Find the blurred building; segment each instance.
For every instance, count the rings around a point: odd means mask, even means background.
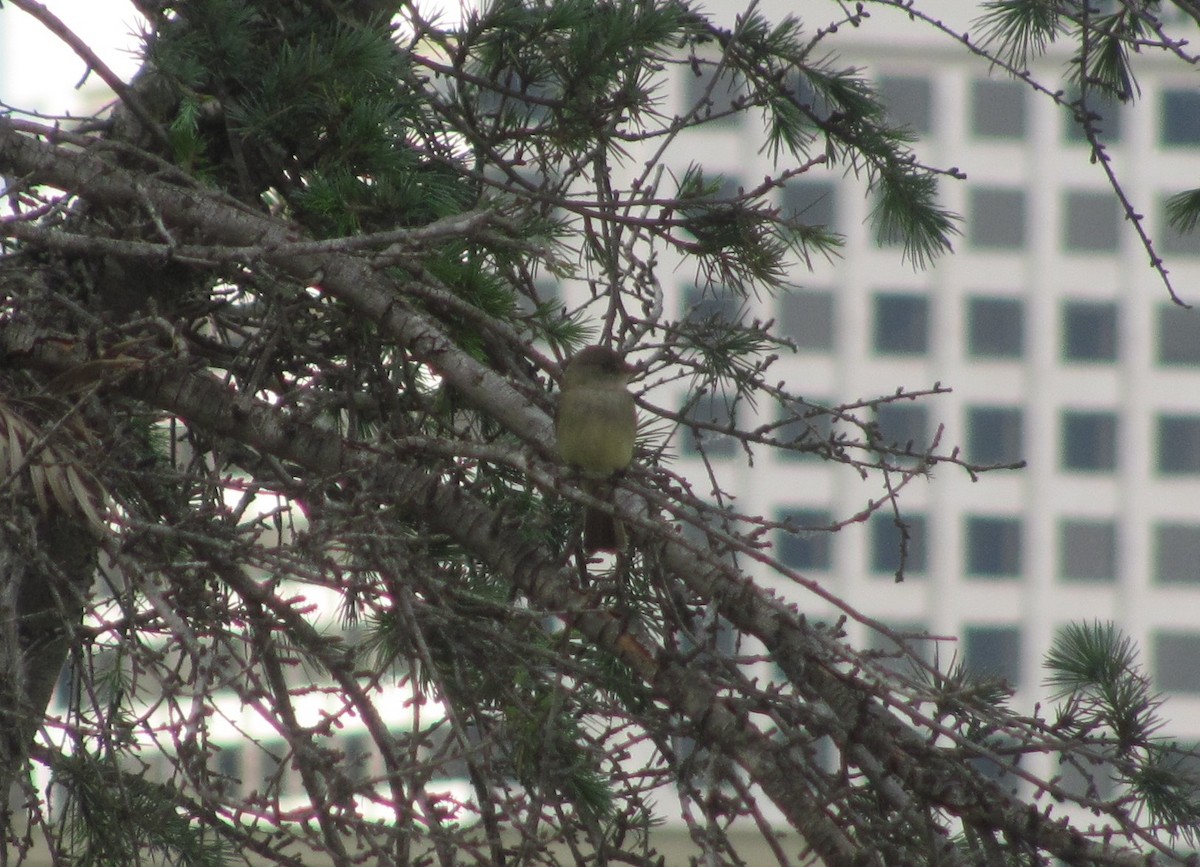
[[[1139,644],[1156,688],[1167,694],[1168,732],[1187,742],[1200,741],[1200,361],[1200,313],[1174,304],[1069,109],[969,52],[961,43],[894,9],[867,5],[872,17],[825,40],[813,56],[838,55],[837,65],[860,68],[887,101],[894,119],[915,131],[920,162],[965,171],[966,181],[942,180],[939,199],[963,218],[954,251],[923,271],[902,263],[900,246],[876,241],[864,182],[839,165],[802,174],[778,193],[778,205],[845,235],[841,257],[794,274],[797,290],[752,301],[744,315],[771,319],[801,350],[772,367],[768,380],[784,379],[808,401],[825,407],[942,385],[952,392],[858,411],[876,417],[888,439],[920,447],[938,438],[940,454],[959,444],[967,460],[991,465],[1027,460],[1025,469],[990,472],[977,478],[949,464],[908,485],[898,500],[911,537],[903,583],[896,582],[901,534],[888,507],[833,534],[818,529],[846,521],[886,492],[849,469],[811,457],[761,449],[750,468],[739,446],[717,460],[721,481],[738,495],[737,509],[815,528],[809,536],[777,536],[776,555],[859,611],[902,630],[959,638],[936,647],[943,665],[955,653],[976,671],[1001,675],[1018,687],[1018,707],[1044,698],[1042,661],[1057,631],[1069,621],[1114,621]],[[1165,223],[1167,197],[1200,183],[1200,93],[1193,69],[1172,57],[1145,51],[1134,58],[1140,92],[1135,106],[1102,103],[1100,127],[1114,169],[1185,303],[1200,303],[1200,235],[1180,236]],[[712,124],[683,152],[726,178],[726,189],[751,188],[773,172],[758,119],[740,115]],[[768,21],[797,14],[810,34],[844,16],[847,3],[774,1],[757,7]],[[1071,95],[1068,45],[1034,66],[1032,79]],[[919,7],[973,34],[977,3],[925,1]],[[687,112],[708,83],[685,68],[676,70],[670,112]],[[662,267],[681,316],[695,299],[694,269]],[[796,586],[784,591],[814,617],[840,613],[810,592]],[[737,423],[745,430],[773,421],[771,408],[738,406]],[[707,4],[728,27],[744,3]],[[849,636],[862,647],[878,640],[852,621]],[[699,482],[706,478],[695,455],[679,468]]]

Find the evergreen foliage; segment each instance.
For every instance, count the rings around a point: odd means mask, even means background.
[[[1009,687],[925,662],[924,637],[897,635],[779,560],[767,535],[814,531],[743,510],[710,461],[708,479],[684,479],[671,469],[672,454],[693,441],[702,459],[729,446],[751,463],[768,450],[815,455],[886,492],[824,533],[891,511],[906,538],[900,494],[937,467],[984,475],[950,443],[888,441],[872,416],[880,406],[942,394],[892,390],[833,408],[779,381],[772,366],[789,347],[772,324],[745,315],[753,299],[791,291],[790,275],[814,257],[837,257],[840,238],[775,205],[778,188],[823,166],[862,177],[877,234],[917,267],[950,253],[957,229],[937,190],[960,173],[925,165],[863,74],[836,59],[836,32],[866,19],[859,7],[831,22],[771,21],[752,7],[727,28],[695,3],[636,0],[493,0],[451,28],[404,2],[145,1],[144,68],[112,110],[83,128],[61,129],[9,112],[0,119],[0,170],[8,180],[0,278],[6,528],[0,558],[4,627],[0,649],[6,786],[33,764],[53,770],[63,804],[26,785],[26,814],[8,819],[9,840],[51,839],[61,864],[236,863],[247,852],[270,863],[656,863],[662,792],[676,798],[700,858],[739,863],[735,832],[751,829],[779,863],[899,864],[1155,863],[1196,842],[1197,796],[1187,752],[1157,738],[1159,704],[1128,640],[1104,625],[1069,628],[1046,661],[1059,706],[1053,719],[1008,708]],[[621,347],[638,366],[639,454],[612,503],[600,502],[553,453],[553,385],[568,354],[593,341]],[[1135,49],[1164,38],[1145,3],[1102,14],[1080,4],[1001,0],[985,5],[989,60],[1018,68],[1059,40],[1076,40],[1079,87],[1136,99]],[[776,171],[752,188],[733,188],[694,151],[687,135],[736,119],[755,124]],[[863,651],[749,579],[751,566],[888,638],[892,652]],[[580,504],[619,510],[635,543],[613,562],[587,563],[577,548]],[[1022,757],[1052,755],[1077,768],[1111,767],[1117,799],[1026,771]],[[678,314],[663,299],[666,261],[694,273],[698,295]],[[42,725],[54,676],[67,658],[74,689],[65,712]],[[41,599],[57,625],[48,636],[21,632],[26,597]],[[61,520],[78,530],[105,503],[81,554],[54,532]],[[1193,193],[1172,200],[1173,224],[1192,230],[1200,207]],[[695,84],[690,105],[667,104],[665,77]],[[741,407],[780,410],[768,425],[738,423]],[[32,651],[63,645],[38,681]],[[683,409],[659,405],[661,394],[684,384]],[[55,22],[38,3],[9,0],[15,9]]]

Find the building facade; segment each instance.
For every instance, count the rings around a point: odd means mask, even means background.
[[[860,68],[886,101],[894,118],[918,134],[914,149],[923,164],[961,169],[966,180],[942,180],[939,199],[962,218],[953,251],[923,270],[902,263],[899,246],[878,242],[868,219],[873,206],[864,183],[842,166],[813,169],[779,191],[779,205],[845,236],[840,257],[795,274],[796,290],[751,302],[751,315],[771,319],[800,349],[771,370],[812,403],[831,406],[942,385],[949,393],[881,405],[875,413],[889,439],[918,447],[939,438],[941,454],[958,444],[969,462],[1026,465],[973,476],[944,464],[898,499],[911,536],[903,582],[896,582],[900,533],[888,508],[830,534],[819,529],[846,521],[884,493],[844,466],[783,452],[756,454],[754,468],[730,448],[721,479],[739,494],[739,509],[815,528],[808,536],[778,535],[776,556],[865,614],[900,630],[955,638],[929,647],[944,668],[953,656],[975,671],[1003,676],[1017,687],[1016,704],[1027,709],[1046,696],[1042,663],[1056,633],[1069,622],[1113,621],[1141,647],[1142,662],[1166,701],[1167,732],[1185,743],[1200,742],[1200,361],[1200,313],[1174,303],[1069,108],[968,51],[962,43],[894,9],[876,8],[859,27],[841,29],[817,54],[836,53],[839,65]],[[1099,126],[1121,188],[1140,215],[1183,303],[1200,303],[1200,235],[1182,236],[1163,218],[1166,198],[1200,182],[1200,93],[1193,69],[1177,59],[1148,53],[1134,59],[1141,91],[1134,105],[1102,104]],[[728,188],[753,187],[773,171],[756,120],[742,116],[710,125],[700,146],[708,170],[723,172]],[[797,14],[812,33],[838,19],[843,4],[813,1],[759,5],[768,21]],[[1035,64],[1032,79],[1071,95],[1068,45]],[[917,3],[932,16],[971,33],[977,3]],[[685,68],[673,83],[674,111],[686,112],[704,86]],[[668,268],[682,316],[694,291],[687,268]],[[796,587],[784,591],[814,616],[837,614],[814,595]],[[740,406],[737,422],[744,429],[774,421]],[[860,647],[878,639],[853,621],[846,628]],[[743,4],[726,3],[729,27]],[[680,468],[698,478],[696,456]]]

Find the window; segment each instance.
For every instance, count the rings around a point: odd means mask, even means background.
[[[1118,352],[1117,347],[1118,310],[1116,303],[1096,302],[1067,302],[1063,308],[1063,352],[1066,359],[1072,361],[1104,362],[1116,360]]]
[[[875,297],[874,344],[877,352],[887,354],[923,354],[928,348],[929,302],[924,295],[880,294]]]
[[[1200,144],[1200,91],[1193,88],[1164,90],[1161,96],[1160,132],[1162,144],[1170,146],[1194,146]]]
[[[539,306],[546,306],[562,300],[558,281],[540,276],[534,282],[531,293],[527,294],[526,291],[518,291],[515,296],[515,300],[521,313],[531,314]]]
[[[795,90],[794,99],[796,103],[808,113],[823,121],[828,120],[833,113],[833,107],[829,98],[815,89],[807,76],[800,71],[792,79],[792,84]]]
[[[901,550],[903,542],[903,532],[896,522],[895,515],[885,512],[875,512],[868,523],[870,542],[871,569],[875,572],[894,574],[903,566],[905,575],[924,572],[927,568],[927,522],[923,515],[903,515],[902,520],[908,529],[906,559],[901,564]]]
[[[791,180],[783,188],[781,197],[783,208],[787,216],[791,217],[806,225],[813,226],[823,226],[832,230],[836,224],[836,187],[833,181]]]
[[[711,64],[706,66],[701,66],[699,76],[690,70],[684,73],[684,84],[683,91],[685,104],[683,108],[684,113],[696,111],[699,118],[707,118],[717,115],[720,121],[735,125],[742,116],[741,112],[729,113],[733,110],[734,101],[743,97],[746,90],[741,79],[726,68],[717,79],[715,66]]]
[[[702,454],[709,457],[729,457],[736,453],[737,443],[735,438],[727,434],[705,429],[688,428],[685,437],[685,452],[695,455]],[[729,402],[723,395],[709,393],[701,396],[687,413],[688,418],[696,422],[727,428],[734,423],[735,413]]]
[[[832,413],[819,404],[806,402],[795,402],[789,407],[777,406],[776,422],[784,422],[775,429],[774,436],[779,442],[793,443],[809,447],[809,451],[783,450],[776,451],[776,455],[785,459],[799,460],[818,457],[826,451],[817,444],[827,443],[832,435],[834,418]]]
[[[1025,96],[1026,86],[1018,82],[1003,80],[980,79],[973,82],[971,87],[972,129],[976,135],[983,137],[1019,139],[1026,134]]]
[[[876,411],[876,420],[879,430],[878,446],[895,448],[920,454],[925,450],[929,440],[927,407],[908,401],[901,402],[893,401],[877,406]]]
[[[1023,353],[1023,303],[1016,299],[992,298],[971,298],[967,307],[968,329],[967,348],[970,355],[980,357],[1017,358]]]
[[[1200,365],[1200,317],[1195,310],[1187,310],[1172,304],[1161,304],[1158,313],[1158,359],[1161,364]]]
[[[1076,190],[1065,192],[1063,215],[1063,243],[1066,250],[1073,252],[1112,252],[1118,250],[1121,213],[1119,202],[1112,192],[1097,192]]]
[[[1160,416],[1158,420],[1158,471],[1164,474],[1175,475],[1200,473],[1200,416]]]
[[[1060,781],[1059,786],[1067,792],[1077,797],[1089,797],[1105,800],[1114,797],[1116,793],[1117,768],[1107,761],[1097,764],[1094,759],[1074,756],[1064,753],[1059,758]]]
[[[1103,412],[1065,411],[1062,416],[1062,464],[1065,469],[1080,471],[1109,471],[1115,469],[1117,450],[1117,418],[1114,413]]]
[[[1200,525],[1167,523],[1156,526],[1154,532],[1154,575],[1157,582],[1165,584],[1200,584]]]
[[[718,286],[699,287],[690,285],[684,294],[685,316],[689,322],[700,323],[715,319],[722,323],[736,323],[742,319],[746,310],[746,301],[742,296],[731,290]]]
[[[831,565],[832,547],[828,528],[832,520],[830,512],[822,510],[789,510],[780,514],[779,520],[788,522],[798,532],[777,531],[776,547],[780,561],[786,566],[798,570],[828,570]]]
[[[1181,233],[1173,227],[1167,217],[1166,207],[1169,196],[1161,199],[1159,203],[1159,227],[1156,237],[1156,241],[1163,252],[1172,254],[1192,256],[1200,255],[1200,229],[1195,229],[1189,232]]]
[[[1023,460],[1023,414],[1021,408],[1009,407],[973,407],[967,409],[967,458],[972,462],[980,464],[1007,464]]]
[[[1090,118],[1090,122],[1106,143],[1113,144],[1119,142],[1121,135],[1121,123],[1120,102],[1114,97],[1090,89],[1081,105],[1078,93],[1074,96],[1076,110]],[[1077,143],[1087,143],[1083,126],[1078,119],[1070,115],[1066,115],[1065,137],[1068,142]]]
[[[970,517],[967,522],[966,534],[967,560],[967,571],[970,576],[986,578],[1017,577],[1021,572],[1021,523],[1019,518],[995,517]]]
[[[929,80],[921,77],[891,76],[880,77],[878,91],[886,108],[890,121],[897,125],[907,127],[918,134],[928,134],[932,128],[932,88]]]
[[[887,627],[898,636],[899,642],[873,629],[868,630],[866,644],[867,649],[881,654],[876,661],[886,669],[909,678],[920,671],[912,656],[931,666],[935,663],[936,643],[933,639],[924,639],[920,637],[928,632],[927,625],[919,622],[886,622]]]
[[[778,301],[780,324],[783,336],[793,341],[800,350],[832,351],[834,338],[834,300],[831,292],[793,291],[782,295]]]
[[[1059,530],[1059,573],[1062,579],[1074,581],[1114,581],[1116,576],[1116,527],[1114,522],[1072,520],[1061,522]]]
[[[1016,627],[992,626],[966,627],[963,637],[964,662],[967,670],[976,678],[1001,678],[1014,685],[1020,682],[1020,630]]]
[[[1154,667],[1154,685],[1156,689],[1171,692],[1200,693],[1200,665],[1195,664],[1200,657],[1200,633],[1174,632],[1161,632],[1153,637]]]
[[[1019,249],[1025,245],[1025,196],[1022,190],[998,188],[977,188],[970,189],[968,196],[968,240],[975,247],[994,250]]]

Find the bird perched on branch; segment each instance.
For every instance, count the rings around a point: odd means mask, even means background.
[[[600,499],[610,500],[612,489],[607,480],[631,464],[635,444],[637,421],[634,399],[627,387],[634,368],[627,364],[620,353],[608,347],[593,345],[584,348],[571,358],[564,371],[556,423],[558,449],[564,461],[580,470],[586,482],[586,491]],[[592,508],[585,508],[583,546],[588,554],[598,551],[620,552],[627,542],[624,528],[614,516]]]

